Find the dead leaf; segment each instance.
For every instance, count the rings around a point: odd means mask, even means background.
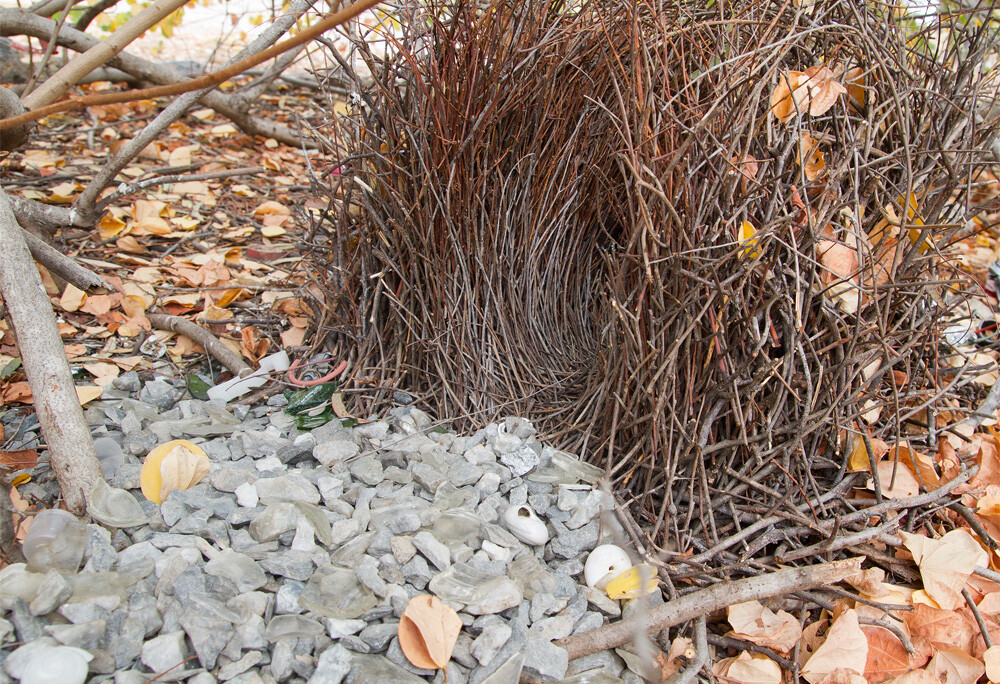
[[[79,310],[96,316],[100,316],[109,312],[113,308],[119,304],[122,296],[118,293],[104,295],[94,295],[88,296],[86,300]]]
[[[910,672],[889,680],[890,684],[941,684],[936,676],[925,670],[921,669]]]
[[[860,629],[857,612],[853,609],[848,609],[834,621],[827,632],[826,639],[805,663],[801,675],[812,684],[818,684],[828,674],[840,668],[851,670],[859,674],[864,672],[868,655],[868,645],[866,636]]]
[[[671,643],[668,653],[664,655],[662,652],[658,652],[654,655],[660,666],[660,680],[665,681],[678,672],[697,655],[696,650],[691,639],[684,637],[676,637]]]
[[[729,684],[780,684],[782,680],[781,670],[779,665],[765,656],[757,654],[753,654],[743,651],[736,657],[720,660],[712,666],[712,673]]]
[[[771,110],[779,121],[784,122],[799,114],[808,113],[812,116],[820,116],[828,111],[835,103],[839,96],[848,92],[846,88],[836,80],[833,71],[822,64],[808,68],[805,72],[791,70],[780,75],[778,84],[772,92],[770,100]]]
[[[267,352],[271,343],[266,337],[262,337],[257,329],[253,326],[247,326],[241,330],[241,352],[243,356],[253,363],[257,363]]]
[[[743,221],[740,226],[737,237],[739,243],[745,245],[739,252],[740,258],[756,258],[760,256],[759,239],[755,237],[757,232],[753,224],[748,221]]]
[[[174,440],[158,446],[149,453],[144,461],[140,475],[141,491],[146,498],[155,503],[162,503],[169,493],[176,489],[185,490],[195,485],[209,472],[210,464],[208,457],[201,448],[186,440]]]
[[[901,642],[892,632],[884,628],[866,625],[860,628],[868,640],[868,655],[864,674],[868,681],[873,683],[882,681],[890,677],[908,672],[914,668],[914,663]]]
[[[936,652],[928,665],[927,670],[936,675],[942,684],[975,684],[985,671],[984,664],[962,650],[952,647]]]
[[[983,656],[985,667],[985,671],[988,679],[993,682],[1000,681],[1000,646],[993,646],[986,650]]]
[[[756,600],[729,606],[727,610],[727,617],[736,637],[758,645],[765,646],[781,653],[789,653],[802,636],[802,632],[798,619],[785,611],[773,612]]]
[[[88,385],[83,385],[81,386],[76,386],[75,388],[79,401],[82,406],[102,396],[104,388],[100,386]]]
[[[399,644],[405,656],[415,666],[426,669],[444,669],[447,665],[462,627],[462,623],[456,612],[436,597],[428,595],[419,595],[412,598],[401,616],[398,628]]]
[[[806,179],[810,181],[814,181],[822,175],[826,167],[824,155],[820,148],[820,141],[806,132],[802,132],[800,136],[798,163],[803,169]]]
[[[12,471],[22,470],[32,468],[37,464],[38,455],[36,450],[32,449],[17,450],[9,451],[0,450],[0,468]]]
[[[887,499],[900,498],[905,498],[917,495],[920,491],[920,484],[915,474],[907,464],[886,459],[877,465],[882,495]],[[874,491],[874,478],[867,488]]]
[[[968,653],[972,652],[974,639],[979,632],[978,626],[965,617],[963,613],[953,610],[944,610],[915,602],[912,610],[900,614],[913,638],[924,638],[933,647],[939,649],[957,647]]]
[[[71,284],[67,284],[65,289],[60,299],[60,306],[64,311],[71,312],[77,311],[86,301],[87,297],[87,293]]]
[[[95,384],[99,386],[103,387],[111,383],[120,374],[120,369],[116,364],[101,362],[88,363],[83,365],[83,368],[95,376]]]
[[[857,242],[853,235],[849,233],[844,234],[839,238],[835,234],[832,226],[828,225],[822,230],[822,237],[818,241],[816,247],[817,258],[822,267],[819,274],[822,283],[829,286],[837,282],[851,280],[856,277],[859,267],[859,259],[857,249]]]
[[[860,67],[854,67],[846,71],[844,79],[848,96],[848,104],[855,113],[861,113],[866,105],[867,93],[865,86],[864,70]]]
[[[851,670],[843,668],[839,668],[829,673],[821,680],[820,684],[868,684],[868,680],[863,676],[858,674]]]
[[[849,458],[849,464],[848,468],[850,472],[871,472],[871,462],[874,461],[877,465],[889,450],[889,446],[885,441],[875,438],[870,439],[874,459],[869,458],[869,454],[867,446],[864,439],[859,433],[853,436],[854,442],[854,447]]]
[[[976,566],[986,567],[988,563],[988,555],[967,530],[957,529],[949,532],[939,539],[935,539],[900,531],[905,547],[913,554],[914,560],[920,569],[925,591],[942,609],[951,610],[966,604],[960,591]]]

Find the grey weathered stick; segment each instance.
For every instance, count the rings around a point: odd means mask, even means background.
[[[83,512],[90,494],[103,478],[88,426],[85,422],[53,311],[24,238],[25,234],[16,221],[6,193],[0,188],[0,287],[12,320],[25,373],[32,391],[36,411],[50,455],[52,465],[68,508],[78,514]]]
[[[554,643],[568,651],[571,660],[612,648],[619,647],[633,639],[637,633],[659,631],[692,619],[712,613],[731,605],[753,600],[762,600],[785,594],[811,589],[838,582],[860,570],[863,559],[859,557],[813,566],[789,569],[732,582],[721,582],[694,593],[688,594],[649,611],[644,619],[627,619],[593,630],[565,638]]]
[[[110,292],[115,291],[113,287],[100,276],[78,264],[36,236],[24,230],[23,235],[32,256],[37,261],[50,270],[53,274],[58,276],[82,290],[90,290],[94,288],[100,288]]]
[[[152,326],[185,335],[204,347],[207,352],[235,375],[240,375],[253,369],[236,353],[220,341],[208,330],[184,318],[163,314],[146,314]]]

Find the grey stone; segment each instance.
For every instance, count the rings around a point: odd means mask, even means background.
[[[277,438],[265,431],[247,430],[238,436],[242,445],[245,455],[251,458],[258,459],[273,456],[282,447],[287,445],[289,441],[282,438]]]
[[[572,634],[577,634],[599,628],[603,626],[605,622],[605,618],[600,613],[594,612],[587,612],[577,621],[572,630]]]
[[[539,455],[536,451],[528,446],[524,445],[512,451],[504,452],[500,452],[499,459],[502,464],[508,467],[514,477],[519,477],[525,475],[533,470],[538,465],[540,460]]]
[[[127,667],[141,656],[144,638],[147,634],[147,626],[130,615],[122,618],[120,612],[114,614],[107,624],[108,631],[107,636],[108,642],[107,649],[114,661],[115,668],[119,669]]]
[[[262,503],[267,504],[280,501],[298,501],[310,504],[319,504],[321,496],[317,487],[300,475],[293,473],[289,473],[278,477],[257,479],[255,486]]]
[[[413,477],[412,473],[397,466],[391,465],[384,468],[384,476],[389,480],[395,483],[403,485],[413,482]]]
[[[542,639],[546,641],[552,641],[564,638],[568,636],[572,633],[575,621],[570,615],[558,615],[557,616],[545,618],[533,623],[529,631],[529,639],[535,638]]]
[[[512,633],[512,627],[501,621],[497,621],[484,628],[482,632],[471,645],[471,655],[476,658],[480,665],[485,665],[490,662],[509,639]]]
[[[600,671],[612,678],[619,678],[625,668],[625,662],[612,650],[605,650],[597,653],[575,659],[569,663],[566,675],[570,677],[583,673],[589,673],[593,671]],[[606,680],[610,684],[615,680]]]
[[[138,400],[150,404],[161,410],[167,410],[173,405],[176,398],[180,396],[180,392],[169,383],[162,380],[156,379],[145,383],[138,393]]]
[[[274,608],[274,614],[299,614],[305,611],[299,604],[298,600],[305,586],[303,582],[295,580],[286,580],[276,592]]]
[[[245,672],[260,663],[263,657],[260,651],[249,651],[242,656],[239,660],[226,664],[218,670],[218,677],[219,681],[228,681]]]
[[[403,536],[396,536],[392,538],[390,543],[391,551],[398,563],[402,565],[407,563],[413,558],[417,551],[411,537]]]
[[[399,644],[398,638],[394,638],[390,643],[389,647],[386,652],[385,657],[396,665],[413,674],[425,677],[434,675],[435,671],[416,667],[405,657]]]
[[[160,673],[172,669],[182,670],[186,668],[184,664],[188,654],[183,631],[174,631],[156,637],[144,643],[141,650],[141,660],[144,665],[155,673]]]
[[[320,654],[315,671],[309,679],[309,684],[340,684],[347,675],[351,668],[351,653],[340,644],[335,644],[326,649]]]
[[[136,371],[128,371],[113,379],[112,386],[116,389],[132,393],[136,392],[141,388],[142,384]]]
[[[331,467],[345,459],[350,458],[359,453],[360,449],[353,441],[342,439],[330,441],[320,441],[317,438],[317,443],[313,450],[313,455],[315,459],[325,467]]]
[[[103,647],[107,625],[106,620],[96,620],[88,623],[63,625],[59,624],[46,626],[45,631],[62,645],[79,648],[86,650],[93,650]],[[141,645],[142,634],[138,643]]]
[[[587,599],[589,604],[593,606],[603,614],[614,619],[621,616],[621,608],[618,602],[609,598],[606,593],[597,590],[589,587],[584,587],[583,592]]]
[[[284,533],[295,529],[300,514],[299,509],[289,502],[279,502],[266,507],[262,513],[253,519],[250,525],[250,534],[256,541],[261,542],[269,541],[277,538]]]
[[[222,618],[210,611],[189,608],[182,613],[179,620],[181,625],[191,641],[199,660],[203,666],[209,669],[214,668],[219,655],[226,646],[231,636],[232,622]]]
[[[258,473],[254,470],[249,469],[238,465],[223,465],[211,472],[209,479],[213,487],[219,491],[233,493],[240,486],[246,484],[252,484],[258,477]]]
[[[414,513],[406,513],[392,519],[388,525],[388,530],[395,535],[413,533],[420,529],[422,525],[420,517]]]
[[[568,651],[543,639],[529,637],[526,652],[524,667],[534,671],[543,676],[558,680],[564,678],[569,662]]]
[[[426,463],[416,463],[411,466],[410,470],[416,483],[422,487],[427,491],[433,493],[446,479],[444,475],[438,470]]]
[[[429,561],[440,570],[446,570],[451,564],[451,553],[447,546],[438,541],[429,531],[422,531],[413,536],[412,542],[418,551]]]
[[[567,559],[574,558],[587,550],[595,548],[599,539],[600,529],[599,521],[593,521],[576,530],[569,530],[555,522],[549,522],[557,531],[557,537],[550,542],[550,547],[553,553],[558,557]]]
[[[379,564],[377,560],[368,554],[362,556],[360,562],[354,566],[354,570],[357,577],[361,584],[371,591],[377,596],[381,598],[386,596],[387,590],[386,582],[379,575]]]
[[[73,590],[62,575],[57,570],[50,570],[45,576],[29,606],[30,613],[34,616],[45,615],[57,609],[72,596]]]
[[[345,619],[327,618],[327,632],[330,637],[335,640],[358,633],[368,625],[364,620],[356,619]]]
[[[372,455],[366,455],[354,461],[350,464],[350,473],[357,479],[371,486],[379,484],[383,479],[383,467],[381,462]]]
[[[312,575],[315,567],[310,554],[292,550],[283,550],[270,554],[259,561],[260,566],[271,574],[302,581],[308,580]]]
[[[339,545],[358,536],[362,531],[361,526],[358,520],[353,518],[341,520],[331,523],[332,541],[332,545]]]
[[[374,624],[365,627],[358,636],[362,640],[371,647],[373,651],[380,652],[386,649],[389,643],[397,634],[399,625],[398,622],[388,622],[384,623]]]
[[[351,670],[346,679],[346,684],[424,684],[426,680],[400,667],[382,655],[352,655]]]

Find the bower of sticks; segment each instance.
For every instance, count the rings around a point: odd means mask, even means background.
[[[942,333],[961,316],[967,283],[949,255],[950,244],[969,237],[980,203],[976,182],[994,160],[990,147],[998,126],[990,117],[982,64],[996,29],[981,21],[928,30],[890,6],[852,0],[699,2],[488,0],[480,2],[402,2],[346,57],[329,53],[329,72],[347,80],[354,96],[316,130],[341,161],[340,167],[315,170],[317,187],[330,203],[313,230],[325,345],[353,362],[344,395],[359,414],[379,411],[402,389],[416,396],[437,416],[465,429],[511,414],[533,419],[544,437],[604,468],[634,531],[676,577],[751,574],[775,565],[873,549],[880,536],[942,504],[931,490],[904,516],[885,516],[884,481],[848,467],[849,458],[875,438],[935,451],[944,419],[982,401],[986,391],[967,369],[944,361],[952,351]]]

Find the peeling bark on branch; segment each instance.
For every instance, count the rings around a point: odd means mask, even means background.
[[[88,426],[85,421],[56,324],[54,313],[44,290],[24,237],[25,233],[18,225],[5,192],[0,189],[0,286],[15,330],[24,370],[33,394],[36,411],[50,455],[52,465],[68,508],[78,514],[82,514],[93,491],[103,478]]]

